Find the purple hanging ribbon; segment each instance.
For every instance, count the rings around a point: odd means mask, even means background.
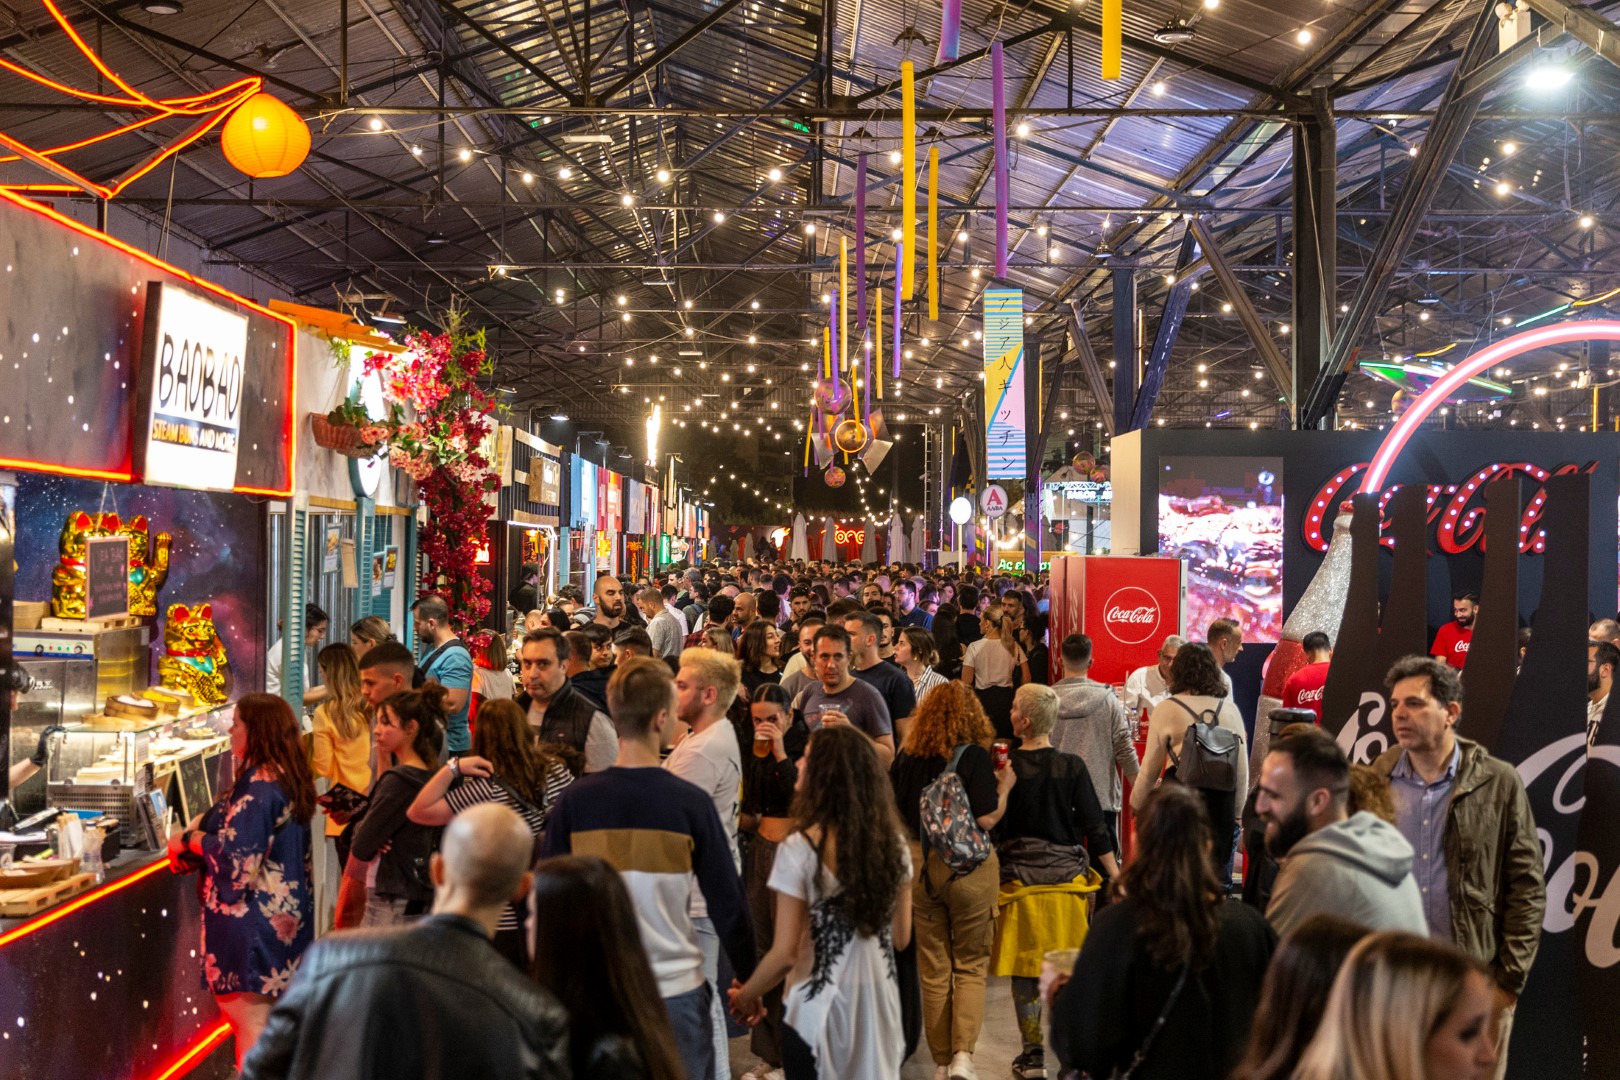
[[[832,300],[830,307],[830,339],[831,375],[835,386],[840,382],[844,368],[841,362],[841,346],[838,315],[840,298],[838,286],[834,285],[830,293]]]
[[[866,251],[865,247],[866,225],[867,155],[863,153],[858,156],[856,185],[857,195],[855,215],[857,324],[864,339],[868,316],[866,289]]]
[[[898,379],[901,372],[901,337],[902,297],[900,276],[902,272],[903,260],[901,250],[903,245],[897,245],[896,270],[896,279],[894,285],[892,366],[892,377]]]
[[[996,212],[996,277],[1005,279],[1008,272],[1008,244],[1009,186],[1003,52],[1001,42],[993,42],[991,49],[993,84],[993,128]]]
[[[943,0],[940,39],[937,62],[953,61],[959,58],[961,32],[962,6],[961,0]]]

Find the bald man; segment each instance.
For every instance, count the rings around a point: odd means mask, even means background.
[[[501,956],[491,944],[503,908],[528,895],[533,840],[521,817],[503,805],[485,802],[461,812],[444,831],[441,851],[433,855],[429,871],[436,889],[432,915],[408,927],[343,932],[322,939],[308,950],[288,990],[276,1004],[260,1038],[243,1060],[242,1080],[315,1080],[339,1076],[359,1078],[465,1076],[511,1080],[568,1077],[567,1013],[556,999]]]

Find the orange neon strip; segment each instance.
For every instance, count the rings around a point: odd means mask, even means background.
[[[167,862],[159,860],[130,875],[91,891],[0,936],[0,948],[29,935],[113,893],[126,888],[160,871],[168,871]]]
[[[164,161],[188,147],[225,119],[227,112],[222,110],[205,122],[200,124],[177,143],[154,155],[132,172],[115,183],[109,197],[113,197],[120,193],[132,183],[150,172]]]
[[[183,1070],[190,1071],[188,1067],[209,1052],[231,1033],[230,1023],[222,1020],[217,1026],[204,1033],[170,1065],[151,1078],[151,1080],[170,1080],[181,1075]]]
[[[50,157],[70,152],[129,132],[162,120],[164,116],[155,116],[137,120],[113,130],[72,143],[43,149],[36,151],[41,156]],[[18,156],[0,156],[0,163],[10,163],[24,160]]]
[[[127,482],[133,480],[133,473],[128,471],[123,472],[81,468],[50,463],[37,462],[21,459],[0,458],[0,467],[17,468],[33,471],[44,471],[77,477]]]
[[[296,477],[296,438],[295,423],[297,372],[295,350],[296,320],[232,292],[224,287],[191,274],[126,243],[63,215],[51,208],[8,189],[0,188],[0,199],[54,221],[82,235],[108,245],[194,285],[203,290],[272,318],[286,327],[287,334],[285,342],[288,376],[286,418],[283,433],[287,448],[287,467],[288,487],[280,490],[240,489],[244,492],[279,497],[291,496]],[[113,474],[41,464],[20,464],[24,467],[97,478],[127,480],[134,478],[129,474]]]

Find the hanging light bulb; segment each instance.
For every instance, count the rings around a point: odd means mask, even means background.
[[[660,167],[655,173],[655,179],[660,184],[665,184],[669,182],[671,178],[671,174],[669,169]]]

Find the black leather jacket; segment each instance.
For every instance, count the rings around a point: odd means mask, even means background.
[[[462,1077],[484,1080],[569,1080],[568,1017],[559,1002],[500,956],[478,925],[462,916],[437,915],[404,929],[346,931],[325,937],[309,949],[287,992],[277,1001],[260,1038],[243,1063],[241,1080],[447,1080]]]

